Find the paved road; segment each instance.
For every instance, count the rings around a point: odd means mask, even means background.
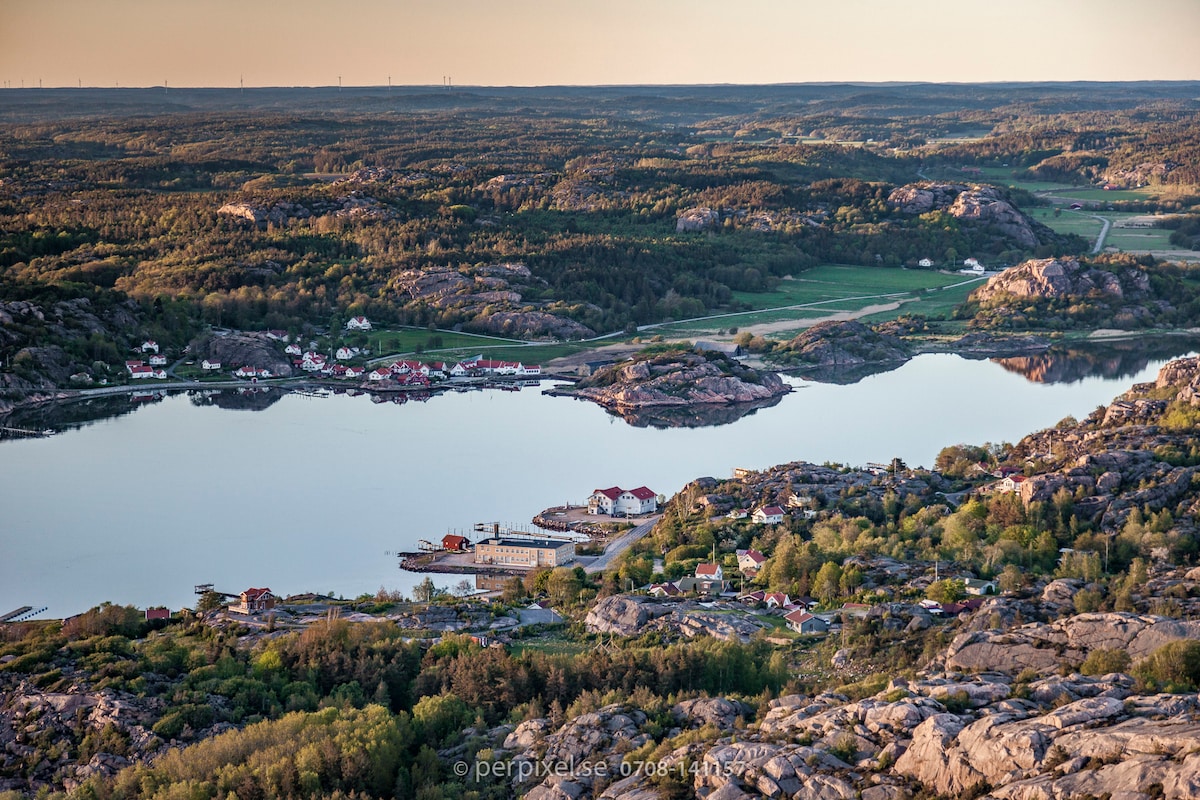
[[[597,558],[584,569],[589,573],[601,572],[609,568],[614,560],[618,557],[634,543],[648,534],[661,517],[661,515],[656,515],[631,530],[610,544],[603,555]]]

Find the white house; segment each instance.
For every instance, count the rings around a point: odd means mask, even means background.
[[[286,330],[272,329],[266,332],[266,336],[270,339],[277,341],[287,342],[290,338]]]
[[[933,266],[933,261],[928,258],[923,258],[918,261],[918,265],[923,268],[928,268]]]
[[[453,377],[462,377],[469,374],[469,369],[467,365],[462,362],[458,362],[449,369],[449,374]]]
[[[348,366],[345,367],[344,376],[347,378],[361,378],[364,374],[365,371],[362,367]]]
[[[393,372],[387,367],[380,367],[370,372],[367,376],[369,381],[381,381],[390,378]]]
[[[241,378],[250,378],[265,377],[269,376],[269,372],[249,365],[244,365],[234,372],[234,376]]]
[[[165,380],[168,376],[165,370],[161,369],[152,370],[152,377],[161,380]]]
[[[657,509],[657,495],[651,490],[644,486],[629,490],[614,486],[606,489],[596,489],[588,499],[588,509],[590,514],[624,515],[638,515],[652,513]]]
[[[345,326],[346,330],[359,330],[368,331],[372,329],[372,326],[368,319],[362,316],[357,316],[350,319]]]
[[[528,365],[518,364],[517,369],[515,374],[519,376],[541,376],[541,369],[540,365]]]
[[[339,348],[335,351],[335,358],[338,360],[348,360],[354,357],[357,353],[357,349],[343,346]]]
[[[201,363],[202,370],[210,371],[215,370],[220,370],[222,366],[221,362],[216,360],[204,359]]]
[[[147,340],[142,343],[141,348],[141,352],[150,352],[159,353],[159,346],[155,340]]]
[[[723,571],[721,565],[716,563],[701,563],[696,565],[695,578],[702,580],[724,581]]]
[[[154,366],[164,366],[167,362],[167,357],[164,355],[156,354],[152,354],[148,360],[149,365]]]
[[[154,371],[152,367],[145,365],[139,365],[128,368],[132,379],[144,379],[153,377]]]
[[[285,353],[289,355],[298,356],[302,354],[302,349],[299,344],[295,343],[289,343],[285,348]]]
[[[1022,483],[1026,480],[1025,476],[1017,474],[1013,474],[1002,479],[998,484],[999,491],[1006,493],[1011,493],[1019,491]]]
[[[755,510],[752,515],[752,519],[755,523],[764,524],[779,524],[783,522],[784,517],[784,513],[783,509],[777,506],[766,506]]]
[[[973,578],[969,578],[964,580],[965,591],[969,594],[976,595],[989,595],[996,594],[997,588],[995,582]]]

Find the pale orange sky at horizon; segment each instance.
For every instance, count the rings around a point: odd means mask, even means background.
[[[457,0],[352,0],[345,4],[309,0],[241,2],[230,0],[0,0],[0,79],[6,87],[113,86],[198,86],[334,86],[401,85],[439,85],[448,74],[457,86],[768,83],[897,81],[970,82],[1091,80],[1200,80],[1200,1],[1191,0],[910,0],[902,3],[873,0],[743,0],[737,4],[707,0]]]

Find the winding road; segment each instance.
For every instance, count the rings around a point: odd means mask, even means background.
[[[648,534],[661,517],[661,515],[655,515],[610,543],[604,554],[595,559],[592,563],[585,566],[585,572],[594,573],[602,572],[610,568],[612,562],[629,548],[633,544]]]

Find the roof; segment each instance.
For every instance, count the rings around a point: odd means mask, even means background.
[[[655,498],[656,493],[644,486],[642,486],[635,489],[629,490],[629,493],[633,495],[640,500],[645,500]]]
[[[815,616],[803,609],[797,609],[784,616],[784,619],[793,624],[803,624],[803,623],[813,619],[817,619]]]
[[[246,590],[242,593],[248,599],[256,599],[266,594],[270,594],[271,590],[268,588],[251,588]]]
[[[720,565],[711,563],[701,563],[696,566],[696,576],[715,576],[720,569]]]
[[[614,486],[607,489],[595,489],[593,494],[600,494],[605,496],[614,501],[619,498],[622,491],[619,487]]]
[[[482,544],[497,546],[518,547],[524,547],[542,549],[557,549],[567,545],[574,546],[572,541],[496,538],[491,538],[481,543]]]
[[[448,534],[443,537],[443,546],[448,546],[461,547],[464,545],[469,543],[469,541],[465,536],[450,534]]]
[[[759,511],[764,515],[771,516],[781,516],[785,513],[782,508],[778,506],[769,506],[761,508]]]
[[[764,601],[769,602],[773,600],[781,605],[785,605],[790,604],[790,599],[786,593],[778,592],[775,592],[764,595]]]
[[[763,563],[768,559],[760,552],[753,549],[743,551],[739,551],[737,554],[739,558],[746,558],[751,560],[758,565]]]

